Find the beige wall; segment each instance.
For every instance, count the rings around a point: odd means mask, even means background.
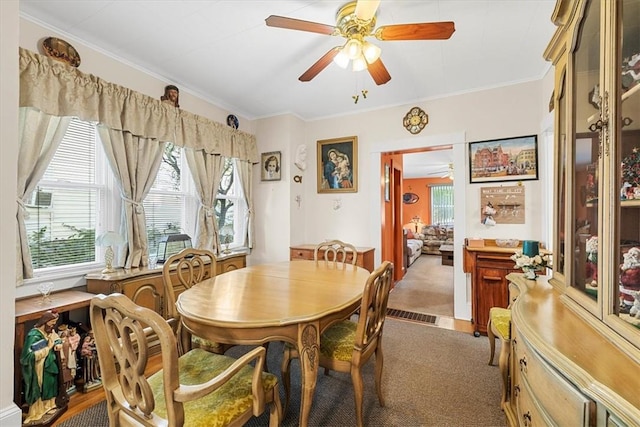
[[[18,34],[18,1],[6,0],[0,2],[0,92],[2,96],[0,100],[0,234],[3,238],[0,253],[0,336],[4,345],[0,346],[0,362],[3,366],[0,378],[0,425],[17,426],[21,425],[21,411],[13,402],[13,354],[15,306],[15,276],[16,260],[15,237],[17,232],[15,219],[16,211],[16,176],[18,125],[18,67],[17,56]]]

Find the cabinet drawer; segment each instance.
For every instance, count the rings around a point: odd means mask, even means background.
[[[524,385],[529,387],[531,394],[531,398],[537,402],[541,410],[556,424],[562,426],[586,426],[591,425],[592,414],[595,404],[583,395],[558,372],[540,357],[519,334],[515,333],[516,343],[514,347],[514,369],[519,371],[521,393]]]
[[[516,412],[518,419],[518,425],[529,427],[548,427],[558,425],[548,418],[544,411],[538,406],[530,388],[526,381],[521,381],[515,388],[517,411]]]
[[[296,249],[291,249],[290,252],[290,259],[293,260],[313,260],[313,251],[304,250]]]

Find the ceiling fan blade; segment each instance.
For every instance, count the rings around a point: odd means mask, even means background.
[[[386,83],[392,79],[388,71],[382,62],[380,58],[374,62],[368,65],[368,70],[377,85],[381,85]]]
[[[379,6],[380,0],[358,0],[356,6],[355,10],[355,14],[360,20],[368,21],[374,17]]]
[[[423,23],[403,24],[383,26],[377,29],[375,33],[375,37],[380,40],[386,41],[401,40],[434,40],[438,39],[442,40],[450,38],[455,30],[454,22],[448,21],[443,22]]]
[[[306,71],[299,77],[299,81],[305,82],[310,81],[331,63],[333,59],[338,53],[340,51],[340,47],[335,47],[330,50],[324,55]]]
[[[334,26],[313,22],[291,18],[273,15],[270,15],[265,21],[267,26],[288,29],[318,33],[328,35],[332,35],[337,30]]]

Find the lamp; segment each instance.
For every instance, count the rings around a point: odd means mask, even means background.
[[[116,232],[112,231],[108,231],[96,237],[96,245],[102,247],[106,247],[105,254],[105,267],[102,271],[103,274],[110,273],[115,271],[112,264],[114,259],[114,255],[113,246],[122,244],[126,241],[121,235]]]
[[[232,224],[226,224],[220,229],[219,233],[221,237],[221,243],[226,244],[225,248],[222,252],[223,254],[227,254],[231,252],[229,249],[229,245],[231,241],[233,241],[234,232]]]
[[[417,234],[419,226],[421,223],[421,219],[419,215],[417,215],[413,217],[410,222],[414,224],[415,226],[415,230]]]
[[[169,234],[163,236],[158,243],[157,256],[157,263],[163,263],[171,256],[178,253],[184,249],[193,247],[190,236],[186,234]]]

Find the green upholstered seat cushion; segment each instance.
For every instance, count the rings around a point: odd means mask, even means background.
[[[502,339],[506,340],[510,339],[510,331],[511,313],[510,309],[508,309],[497,307],[492,307],[489,314],[491,321],[491,323]]]
[[[239,415],[249,409],[252,405],[251,383],[252,377],[252,370],[251,366],[246,366],[228,382],[218,390],[199,399],[185,403],[185,426],[204,427],[214,427],[225,426]],[[179,358],[179,375],[180,383],[184,385],[199,384],[209,380],[230,366],[236,359],[226,356],[211,353],[201,349],[194,349]],[[162,370],[149,377],[149,383],[152,389],[156,405],[154,413],[159,416],[166,419],[167,415],[162,383]],[[271,390],[278,382],[277,377],[268,373],[263,373],[263,384],[265,391]]]
[[[200,348],[206,350],[210,352],[219,353],[219,354],[223,352],[223,346],[219,343],[214,342],[203,338],[193,335],[191,340],[192,344],[192,348]]]
[[[354,347],[357,324],[349,320],[343,320],[326,329],[321,335],[321,341],[320,350],[323,356],[333,359],[343,361],[349,361],[352,359]]]

